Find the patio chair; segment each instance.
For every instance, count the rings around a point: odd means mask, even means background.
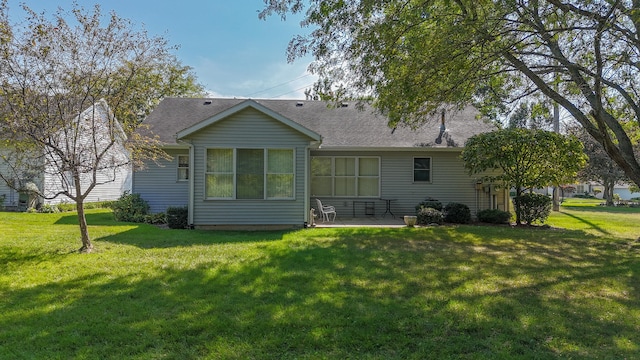
[[[320,199],[316,199],[318,210],[320,213],[322,217],[322,221],[334,221],[337,214],[334,206],[328,205],[323,205]],[[330,220],[330,215],[333,214],[333,218]]]

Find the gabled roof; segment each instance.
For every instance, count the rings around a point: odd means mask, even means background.
[[[479,133],[487,132],[497,129],[494,125],[476,118],[477,110],[471,106],[461,110],[448,110],[445,115],[445,130],[441,128],[440,114],[425,120],[424,124],[413,130],[407,127],[389,128],[388,119],[367,105],[362,109],[357,108],[355,103],[350,103],[337,107],[333,107],[321,101],[283,100],[211,99],[185,98],[165,98],[144,121],[166,146],[177,145],[176,137],[182,137],[219,121],[246,108],[251,107],[308,135],[322,135],[321,149],[352,149],[445,148],[462,148],[468,138]]]
[[[257,110],[290,127],[304,134],[317,141],[321,139],[320,135],[306,128],[300,124],[289,119],[254,101],[249,99],[239,103],[218,113],[213,116],[208,118],[193,125],[178,132],[176,136],[179,139],[189,135],[197,131],[207,127],[219,121],[227,118],[245,109],[250,108]]]

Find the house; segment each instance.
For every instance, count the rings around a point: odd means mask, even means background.
[[[476,109],[448,110],[415,129],[400,127],[392,129],[387,126],[388,120],[368,106],[361,110],[353,102],[331,107],[320,101],[228,99],[165,98],[144,122],[164,145],[164,149],[173,159],[159,164],[149,163],[145,170],[134,172],[132,190],[148,202],[153,212],[162,212],[171,206],[188,206],[190,224],[200,228],[302,226],[310,221],[310,209],[316,206],[315,198],[334,206],[339,217],[386,216],[415,215],[415,205],[429,197],[436,198],[443,203],[456,202],[467,204],[473,213],[486,208],[508,209],[508,193],[488,184],[481,184],[466,173],[460,155],[465,142],[471,135],[494,130],[494,126],[476,118]]]
[[[88,166],[81,176],[83,192],[93,180],[93,171],[90,169],[94,163],[92,153],[106,151],[105,155],[98,165],[99,169],[95,173],[95,179],[96,185],[86,198],[85,202],[116,200],[126,191],[130,191],[132,172],[129,162],[129,155],[123,144],[126,136],[121,126],[115,118],[105,99],[101,99],[84,110],[73,123],[79,130],[78,135],[73,141],[65,131],[60,131],[51,140],[60,144],[65,144],[79,154],[79,161],[86,161]],[[60,172],[58,168],[54,163],[59,162],[59,158],[49,152],[40,157],[43,162],[29,170],[21,169],[12,169],[8,162],[0,158],[0,171],[4,177],[12,181],[14,187],[9,187],[4,181],[0,181],[0,200],[4,199],[4,207],[8,209],[18,209],[23,210],[28,205],[20,203],[21,198],[19,193],[13,188],[19,188],[30,182],[37,188],[41,195],[35,201],[39,204],[54,204],[72,202],[69,198],[63,195],[55,196],[62,190],[68,190],[73,194],[76,189],[69,172]],[[106,146],[111,142],[109,132],[111,127],[107,124],[114,120],[114,127],[118,141],[109,150]],[[11,153],[11,148],[0,149],[0,153],[7,155]]]

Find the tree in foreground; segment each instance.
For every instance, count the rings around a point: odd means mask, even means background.
[[[567,136],[543,130],[517,129],[503,129],[492,132],[475,135],[466,142],[461,156],[469,174],[479,176],[483,181],[499,183],[508,188],[515,188],[517,198],[521,197],[524,190],[562,184],[573,181],[580,169],[585,165],[586,157],[582,150],[582,144],[575,136]],[[516,223],[521,224],[522,211],[516,202]]]
[[[605,150],[631,180],[640,186],[640,162],[633,150],[634,141],[630,134],[640,129],[640,109],[638,81],[640,77],[640,0],[546,1],[489,1],[323,0],[270,0],[260,14],[262,18],[275,14],[285,17],[289,13],[307,13],[302,25],[312,27],[310,35],[294,37],[289,46],[289,61],[311,53],[315,58],[309,69],[317,74],[324,90],[329,82],[333,87],[324,96],[370,97],[375,99],[375,106],[390,117],[391,124],[421,122],[425,114],[436,111],[445,104],[460,104],[475,102],[485,114],[496,115],[523,101],[540,103],[551,100],[564,108]]]
[[[142,160],[167,156],[157,147],[154,138],[142,136],[135,132],[140,120],[162,96],[196,93],[202,90],[187,67],[183,67],[171,53],[172,49],[163,38],[150,37],[143,31],[136,31],[130,22],[120,18],[114,13],[104,17],[97,4],[91,13],[76,5],[70,14],[60,9],[50,20],[24,6],[26,18],[17,29],[12,28],[6,0],[0,6],[0,95],[2,99],[0,119],[3,178],[10,186],[17,186],[45,173],[56,180],[61,190],[53,194],[39,193],[41,197],[52,198],[64,195],[76,203],[82,244],[81,252],[90,252],[93,246],[89,236],[84,209],[84,202],[89,193],[99,184],[110,181],[118,170],[142,163]]]

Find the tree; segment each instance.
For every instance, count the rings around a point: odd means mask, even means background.
[[[484,181],[501,183],[504,187],[514,187],[516,191],[516,197],[520,197],[525,189],[530,189],[562,184],[572,181],[580,168],[585,165],[586,157],[582,151],[582,144],[576,137],[563,135],[542,130],[519,129],[503,129],[488,133],[479,134],[472,137],[465,143],[465,147],[461,155],[469,174],[479,176]],[[516,223],[521,224],[520,216],[521,212],[516,204]]]
[[[352,97],[369,96],[375,99],[374,105],[389,116],[391,124],[422,122],[425,114],[435,112],[445,104],[477,103],[486,115],[497,116],[509,111],[509,106],[532,98],[558,103],[595,139],[634,182],[640,185],[640,161],[633,151],[634,140],[630,134],[640,128],[640,110],[638,80],[640,73],[640,0],[615,0],[569,1],[553,0],[531,1],[520,0],[506,1],[436,0],[428,1],[384,0],[270,0],[260,14],[263,19],[275,13],[285,18],[288,13],[307,12],[302,25],[315,27],[308,35],[295,37],[289,44],[289,60],[312,53],[315,59],[309,69],[319,75],[319,81],[328,81],[338,90],[333,93]]]
[[[3,160],[10,174],[1,176],[7,183],[15,186],[14,179],[28,179],[44,172],[57,178],[62,187],[58,193],[52,195],[38,194],[49,198],[64,195],[76,202],[82,245],[79,251],[90,252],[93,246],[89,236],[84,209],[84,199],[100,182],[101,176],[149,159],[167,156],[156,144],[154,138],[141,135],[136,130],[140,120],[162,96],[197,93],[203,88],[196,83],[188,67],[182,66],[171,53],[172,47],[161,37],[149,37],[145,31],[136,31],[132,23],[112,13],[105,17],[97,4],[91,13],[75,4],[71,12],[66,13],[60,8],[51,20],[23,5],[26,17],[17,29],[12,28],[6,0],[0,4],[0,93],[3,102],[0,108],[0,127],[2,135]],[[118,147],[125,147],[131,156],[126,157],[118,156]],[[66,22],[69,17],[74,23]]]
[[[584,146],[584,152],[588,157],[587,165],[579,171],[578,178],[584,181],[593,181],[599,183],[604,187],[603,196],[608,207],[614,205],[614,188],[615,184],[624,181],[628,181],[627,176],[617,164],[612,162],[606,153],[603,147],[581,129],[576,129],[576,135],[582,142]]]

